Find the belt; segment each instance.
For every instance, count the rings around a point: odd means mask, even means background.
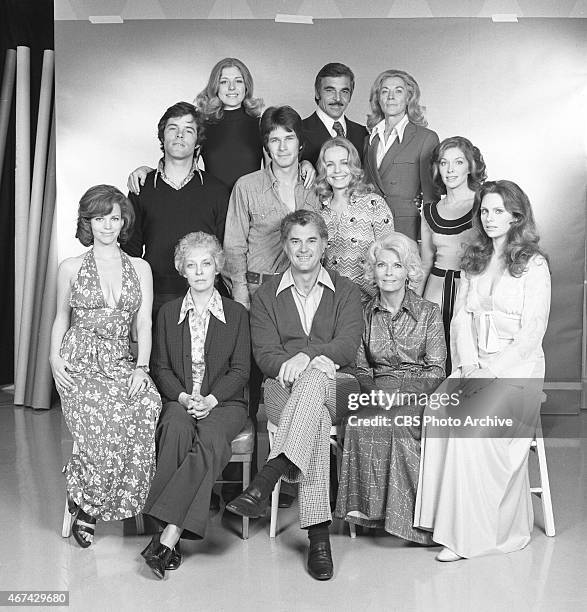
[[[266,282],[278,274],[276,273],[272,273],[266,274],[251,272],[246,272],[246,279],[248,283],[255,284],[262,284]]]
[[[460,278],[460,271],[458,270],[448,270],[440,269],[434,266],[431,270],[431,274],[435,276],[442,277],[446,277],[447,273],[452,272],[454,278]]]

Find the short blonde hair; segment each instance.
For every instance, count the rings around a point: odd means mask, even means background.
[[[374,269],[379,251],[384,250],[393,251],[397,256],[402,264],[407,270],[407,275],[410,288],[415,288],[420,284],[424,277],[421,260],[416,242],[403,234],[398,232],[391,232],[384,238],[373,243],[368,251],[365,266],[364,278],[375,285]]]
[[[190,233],[180,239],[175,248],[174,255],[174,265],[179,274],[185,276],[185,261],[190,251],[196,248],[203,248],[207,249],[214,260],[217,274],[223,269],[225,261],[225,257],[220,243],[216,237],[204,232],[199,231]]]

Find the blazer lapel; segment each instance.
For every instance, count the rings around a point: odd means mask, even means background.
[[[379,170],[377,167],[377,149],[379,145],[379,138],[377,134],[371,143],[367,147],[367,153],[365,157],[365,163],[368,167],[369,171],[368,173],[379,190],[381,194],[385,194],[384,187]]]
[[[382,177],[390,170],[393,163],[396,158],[402,151],[406,149],[409,144],[413,139],[416,133],[416,129],[413,123],[408,123],[405,128],[402,141],[400,144],[397,139],[387,152],[383,159],[379,169],[380,174]]]

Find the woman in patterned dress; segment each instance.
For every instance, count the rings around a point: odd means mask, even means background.
[[[432,171],[434,186],[442,198],[438,203],[432,202],[424,203],[421,219],[421,249],[424,278],[421,288],[424,298],[436,303],[441,307],[447,347],[450,348],[450,326],[460,274],[460,261],[464,245],[472,238],[472,210],[475,193],[486,179],[486,166],[480,151],[467,138],[456,136],[444,140],[435,148],[432,158]],[[447,359],[447,373],[451,372],[450,353]]]
[[[317,164],[316,190],[321,199],[322,207],[321,213],[327,225],[329,239],[324,261],[324,266],[350,278],[358,285],[362,292],[363,302],[369,299],[376,294],[376,287],[364,278],[364,267],[367,251],[374,241],[381,239],[394,230],[393,217],[383,198],[375,193],[373,187],[365,183],[357,150],[350,141],[342,137],[335,137],[325,142],[321,149]]]
[[[374,279],[378,289],[377,295],[364,306],[364,332],[357,354],[357,377],[363,394],[371,394],[376,400],[348,418],[345,432],[343,456],[335,516],[363,526],[384,528],[390,534],[421,544],[432,544],[431,534],[413,527],[414,508],[419,471],[421,426],[418,420],[424,409],[428,392],[435,389],[443,378],[446,352],[442,323],[438,306],[418,296],[410,287],[416,287],[423,277],[416,243],[402,234],[394,232],[369,249],[366,275]]]
[[[138,514],[142,509],[148,493],[155,466],[154,432],[161,406],[159,393],[148,375],[151,342],[152,275],[148,263],[139,258],[129,258],[118,246],[130,233],[134,219],[132,205],[119,190],[109,185],[98,185],[89,189],[80,199],[76,236],[84,246],[94,247],[82,255],[64,260],[58,269],[57,310],[51,337],[50,363],[67,425],[78,450],[69,460],[65,472],[71,532],[81,547],[86,548],[92,544],[96,520],[119,520]],[[134,320],[136,324],[138,343],[138,359],[136,363],[129,349],[129,332]]]

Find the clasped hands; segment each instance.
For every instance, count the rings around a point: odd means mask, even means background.
[[[194,418],[199,420],[207,417],[218,402],[214,395],[210,394],[204,397],[199,394],[193,396],[183,392],[179,396],[178,401],[186,410],[187,413]]]
[[[480,368],[477,366],[461,366],[461,379],[454,379],[455,385],[463,398],[471,397],[493,382],[497,377],[489,368]]]
[[[283,388],[290,386],[297,380],[306,369],[317,369],[325,373],[329,379],[334,380],[336,376],[336,372],[340,366],[336,364],[328,357],[324,355],[319,355],[311,359],[306,353],[300,352],[283,363],[280,368],[278,375],[276,379]]]

